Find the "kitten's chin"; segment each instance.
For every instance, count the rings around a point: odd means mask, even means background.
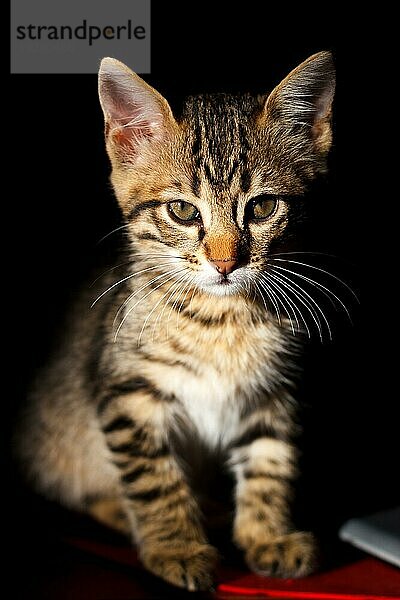
[[[229,281],[220,281],[222,282],[203,284],[200,289],[205,293],[211,296],[216,296],[220,297],[229,296],[240,295],[243,291],[241,287],[237,283]]]

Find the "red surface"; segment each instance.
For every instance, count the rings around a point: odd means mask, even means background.
[[[286,591],[283,596],[287,599],[308,599],[331,600],[354,600],[358,599],[369,600],[387,600],[388,596],[383,596],[359,594],[340,594],[325,592],[316,592]],[[258,591],[253,588],[245,588],[234,586],[222,585],[218,588],[223,592],[229,592],[241,596],[254,596],[258,597],[262,596],[268,598],[282,598],[282,591],[276,590],[266,590]]]
[[[322,600],[381,600],[391,598],[400,599],[400,570],[380,561],[371,558],[367,558],[336,569],[297,580],[283,580],[264,578],[251,574],[241,576],[234,580],[219,585],[218,591],[232,594],[263,597],[267,598],[308,599],[318,598]]]
[[[301,579],[286,580],[261,577],[247,572],[233,571],[222,566],[217,574],[218,585],[215,593],[211,594],[207,597],[223,600],[248,597],[254,598],[274,598],[290,600],[294,599],[305,600],[377,600],[400,599],[400,570],[396,568],[373,558],[366,558],[356,562]],[[107,559],[122,566],[128,566],[132,568],[132,575],[143,573],[143,569],[135,554],[130,547],[122,545],[103,543],[80,538],[68,539],[69,544],[90,554]],[[146,595],[145,588],[140,596],[132,595],[132,598],[138,597],[142,598],[163,597],[159,596]]]

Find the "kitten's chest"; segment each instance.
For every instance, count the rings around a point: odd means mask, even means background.
[[[177,368],[166,375],[163,383],[176,398],[179,409],[186,420],[208,446],[226,446],[237,434],[241,419],[249,404],[256,408],[258,400],[276,388],[283,376],[282,354],[284,347],[284,342],[274,326],[266,326],[261,324],[245,330],[235,327],[221,327],[196,340],[182,337],[179,343],[186,348],[185,356],[181,357],[191,369]]]
[[[243,403],[243,399],[238,392],[236,382],[220,376],[215,370],[209,368],[207,374],[193,378],[182,377],[177,386],[176,390],[179,401],[179,406],[190,427],[195,429],[200,438],[209,446],[213,447],[227,445],[234,436],[238,428]]]

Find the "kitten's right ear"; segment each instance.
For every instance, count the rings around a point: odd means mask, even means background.
[[[335,70],[332,55],[327,51],[323,51],[311,56],[292,71],[272,92],[268,97],[265,106],[263,119],[273,118],[285,126],[299,125],[304,126],[309,132],[316,151],[322,155],[326,155],[330,147],[332,139],[331,126],[331,110],[335,87]]]
[[[105,120],[105,129],[108,152],[122,162],[134,163],[144,144],[164,139],[173,128],[175,121],[168,103],[159,93],[125,65],[119,61],[111,58],[104,58],[101,63],[99,73],[99,97]]]

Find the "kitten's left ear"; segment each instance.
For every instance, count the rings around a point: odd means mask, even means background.
[[[331,110],[335,87],[335,70],[331,52],[324,51],[313,55],[293,70],[272,92],[267,98],[264,111],[265,118],[276,118],[289,125],[304,125],[310,128],[311,137],[316,151],[324,155],[328,152],[332,141],[331,126]]]
[[[107,148],[111,158],[116,157],[119,162],[134,162],[150,142],[163,140],[176,123],[168,103],[159,93],[125,65],[119,61],[112,58],[104,58],[101,63],[99,73],[99,98],[104,113]]]

